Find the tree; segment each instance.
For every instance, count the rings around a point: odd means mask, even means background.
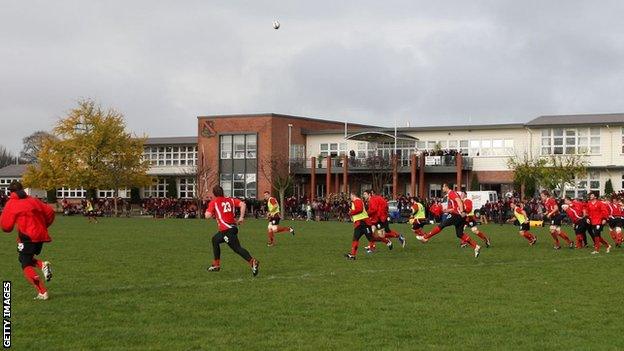
[[[510,157],[507,162],[507,165],[509,169],[514,171],[514,183],[519,184],[521,189],[520,189],[524,196],[529,197],[533,197],[535,189],[540,183],[544,174],[544,169],[547,163],[546,159],[538,158],[531,159],[526,153],[522,158]],[[528,190],[534,190],[531,192]]]
[[[383,189],[386,184],[391,183],[392,179],[392,158],[378,155],[376,156],[371,156],[366,159],[366,165],[370,170],[372,186],[373,190],[381,194],[383,193]]]
[[[478,191],[480,188],[480,184],[478,178],[477,173],[473,172],[473,173],[470,185],[470,190],[473,191]]]
[[[28,164],[37,162],[37,155],[41,149],[44,140],[48,138],[53,138],[55,136],[45,131],[37,131],[22,139],[23,145],[22,151],[20,153],[20,160]]]
[[[144,138],[138,138],[125,130],[126,128],[123,115],[114,109],[103,110],[94,100],[82,100],[70,111],[66,117],[58,121],[53,131],[54,138],[44,138],[37,156],[39,163],[29,166],[24,177],[24,182],[27,186],[45,189],[52,189],[64,186],[71,187],[83,187],[87,189],[114,189],[114,208],[117,215],[117,199],[119,189],[150,184],[151,178],[146,173],[150,165],[142,159]]]
[[[272,189],[276,191],[278,194],[280,206],[281,217],[284,218],[285,205],[284,198],[285,200],[285,195],[288,190],[293,184],[293,179],[292,174],[289,173],[288,168],[288,156],[284,157],[273,157],[260,163],[260,168],[262,173],[265,178],[271,185]]]
[[[606,181],[605,186],[605,195],[610,195],[614,193],[614,189],[613,186],[612,181],[610,178]]]
[[[0,145],[0,168],[2,168],[12,164],[15,164],[17,161],[16,157],[8,150],[3,146]]]
[[[586,176],[588,163],[584,156],[578,155],[552,155],[547,159],[546,166],[542,169],[541,184],[549,190],[559,191],[560,196],[565,196],[565,189],[566,185],[574,184],[577,177]]]

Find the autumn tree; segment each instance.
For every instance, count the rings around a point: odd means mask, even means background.
[[[22,151],[20,153],[20,160],[25,163],[35,163],[37,160],[37,155],[41,149],[43,144],[44,140],[49,138],[53,138],[55,136],[45,131],[37,131],[22,139],[23,145]]]
[[[526,191],[530,189],[534,191],[539,185],[544,174],[544,168],[548,162],[544,159],[540,158],[530,158],[526,153],[522,158],[510,157],[507,162],[508,168],[514,172],[514,183],[519,184],[522,195],[528,197],[535,195],[531,192]]]
[[[114,189],[114,208],[117,215],[117,200],[119,189],[149,185],[152,179],[146,173],[150,165],[142,159],[145,138],[138,138],[127,131],[123,115],[115,109],[103,109],[94,100],[81,100],[75,108],[70,111],[66,117],[59,120],[53,130],[53,138],[46,138],[42,140],[41,148],[37,154],[38,162],[28,167],[23,181],[27,186],[48,189],[63,187],[82,187],[88,189]]]
[[[588,162],[584,156],[580,155],[552,155],[546,159],[546,166],[542,170],[541,184],[547,189],[552,190],[559,191],[560,196],[564,196],[566,185],[574,184],[577,178],[585,176],[587,173]]]

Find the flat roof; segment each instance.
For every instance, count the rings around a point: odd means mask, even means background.
[[[534,119],[525,124],[527,126],[536,126],[559,125],[594,125],[598,124],[602,125],[615,124],[624,124],[624,113],[609,113],[607,114],[585,114],[563,115],[545,115]]]
[[[165,145],[186,144],[198,144],[198,136],[189,136],[187,137],[152,137],[146,139],[145,145]]]
[[[296,119],[319,122],[328,123],[344,124],[345,122],[349,125],[360,127],[377,128],[381,128],[378,126],[368,125],[353,123],[347,121],[331,120],[327,119],[298,116],[282,114],[272,113],[258,113],[254,114],[237,114],[217,115],[213,115],[199,116],[196,118],[238,118],[261,117],[268,117],[281,118]]]

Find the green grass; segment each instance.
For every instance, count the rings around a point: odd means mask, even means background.
[[[206,272],[212,257],[210,242],[216,224],[193,220],[105,219],[96,225],[88,225],[85,218],[59,218],[52,228],[53,243],[45,246],[42,257],[54,263],[55,277],[48,285],[52,298],[45,302],[32,301],[34,290],[22,277],[15,251],[14,235],[0,237],[0,278],[13,281],[13,342],[15,350],[220,350],[227,349],[250,350],[294,349],[301,350],[424,349],[447,350],[512,349],[521,350],[570,349],[615,350],[624,348],[624,338],[621,334],[624,311],[622,273],[624,250],[617,249],[609,255],[589,256],[589,250],[553,250],[546,230],[535,230],[541,240],[531,248],[512,226],[482,226],[492,238],[493,248],[483,250],[481,258],[475,260],[470,249],[460,249],[450,227],[424,246],[409,235],[408,246],[388,251],[383,245],[372,257],[361,253],[356,261],[347,261],[341,257],[349,249],[352,225],[344,223],[314,223],[294,222],[298,236],[279,234],[276,247],[266,248],[265,221],[249,221],[241,228],[241,243],[262,262],[260,276],[252,278],[247,264],[224,245],[221,273]],[[400,231],[407,232],[407,225],[395,225]]]

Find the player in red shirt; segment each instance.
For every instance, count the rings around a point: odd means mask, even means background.
[[[360,237],[365,236],[369,241],[369,246],[374,242],[373,234],[371,229],[372,223],[366,210],[363,200],[357,196],[353,191],[350,195],[351,203],[351,209],[349,213],[354,225],[353,240],[352,238],[351,252],[346,254],[345,257],[349,260],[355,260],[359,244]]]
[[[18,233],[17,242],[20,263],[26,280],[34,286],[38,293],[35,300],[48,300],[49,296],[47,288],[35,270],[35,268],[40,268],[46,281],[50,281],[52,274],[50,262],[40,260],[34,257],[41,254],[44,243],[53,241],[47,232],[54,220],[55,216],[53,209],[39,200],[28,196],[25,192],[21,183],[13,182],[9,185],[10,197],[0,217],[0,225],[3,231],[11,233],[16,225]]]
[[[529,241],[529,245],[532,246],[537,242],[537,237],[530,232],[530,223],[529,218],[524,207],[524,203],[520,201],[519,203],[511,202],[510,206],[514,216],[512,219],[520,228],[519,235],[523,237]]]
[[[397,238],[399,241],[402,247],[405,247],[406,241],[402,235],[390,229],[389,225],[388,202],[381,196],[377,194],[372,190],[363,192],[364,200],[368,200],[368,207],[367,209],[369,217],[374,227],[373,232],[379,233],[378,238]]]
[[[622,234],[623,218],[623,214],[621,200],[615,195],[611,197],[610,201],[604,201],[607,206],[609,213],[608,223],[610,228],[610,237],[614,240],[616,247],[620,247],[624,239]]]
[[[441,222],[441,218],[443,211],[443,207],[436,199],[433,204],[430,206],[429,210],[431,213],[435,222],[439,223]]]
[[[466,192],[461,192],[460,196],[464,204],[464,210],[467,214],[466,219],[466,226],[470,227],[472,232],[482,239],[488,249],[491,245],[491,242],[487,235],[481,231],[479,229],[477,225],[477,221],[474,215],[474,212],[472,200],[466,197]],[[468,243],[462,241],[462,246],[466,246]]]
[[[594,251],[590,254],[599,254],[601,244],[606,245],[606,253],[609,253],[612,246],[601,237],[602,228],[607,223],[608,215],[608,210],[605,204],[599,200],[594,192],[590,192],[589,197],[589,201],[586,206],[585,211],[586,216],[588,217],[586,221],[590,226],[589,232],[594,242]]]
[[[214,218],[217,222],[219,231],[213,236],[212,241],[214,257],[213,263],[207,271],[216,272],[220,271],[220,254],[221,256],[220,244],[224,242],[235,252],[248,262],[251,268],[253,277],[257,275],[259,271],[259,261],[252,257],[248,251],[241,246],[238,237],[238,226],[243,223],[246,209],[246,204],[238,199],[225,197],[222,187],[217,185],[213,189],[214,198],[210,203],[206,211],[205,215],[207,219]],[[235,212],[236,208],[240,208],[240,214],[238,220],[235,219]]]
[[[569,248],[574,248],[574,244],[569,238],[566,233],[561,230],[562,216],[559,210],[559,207],[555,198],[550,196],[550,194],[547,190],[543,190],[540,194],[541,199],[544,207],[544,223],[550,223],[550,233],[553,239],[554,243],[554,249],[561,249],[559,238],[560,237],[566,242]]]
[[[585,247],[587,241],[586,236],[586,232],[589,230],[585,216],[585,207],[586,205],[583,201],[573,200],[569,197],[567,195],[564,199],[564,204],[562,208],[570,219],[573,225],[574,230],[576,237],[576,243],[575,247],[578,249]]]
[[[475,258],[479,256],[481,247],[467,234],[463,232],[466,214],[463,203],[458,193],[449,188],[448,184],[443,184],[442,190],[448,196],[447,217],[430,232],[423,236],[417,234],[416,238],[424,243],[428,242],[430,238],[441,232],[447,226],[455,226],[456,236],[464,242],[468,242],[470,246],[474,249]]]

